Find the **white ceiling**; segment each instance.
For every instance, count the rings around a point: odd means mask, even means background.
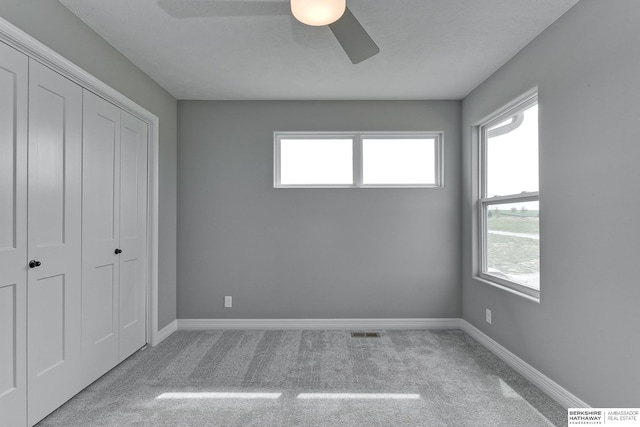
[[[348,6],[380,48],[379,54],[357,65],[351,63],[327,27],[306,27],[288,14],[276,16],[217,16],[185,18],[172,17],[156,0],[58,0],[141,69],[178,99],[235,100],[266,100],[429,99],[434,100],[463,98],[579,0],[348,0]],[[217,0],[169,0],[185,3],[185,9]],[[263,1],[246,2],[247,13],[253,9],[251,3]]]

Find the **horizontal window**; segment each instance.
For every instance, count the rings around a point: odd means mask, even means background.
[[[281,139],[280,144],[280,185],[353,185],[353,143],[351,139],[336,138],[334,139]]]
[[[373,138],[365,137],[362,141],[362,166],[363,170],[362,181],[363,185],[400,185],[404,184],[417,185],[437,185],[437,160],[436,137],[426,138]]]
[[[442,187],[442,133],[437,133],[352,133],[346,134],[320,133],[298,134],[276,132],[275,137],[274,187],[281,187]]]

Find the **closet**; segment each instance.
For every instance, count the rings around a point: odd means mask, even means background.
[[[89,384],[146,344],[147,236],[147,124],[7,45],[0,44],[0,424],[14,426],[33,425]]]
[[[29,84],[27,188],[27,258],[20,264],[27,267],[27,384],[29,423],[36,422],[75,394],[79,379],[81,325],[80,319],[81,277],[81,218],[82,88],[34,61],[29,60]]]
[[[82,243],[83,253],[82,266],[83,288],[82,299],[83,351],[85,363],[83,370],[89,382],[94,380],[145,344],[145,288],[137,284],[144,283],[146,267],[146,237],[147,133],[146,124],[86,90],[84,94],[83,161],[83,200]]]
[[[27,246],[27,150],[28,58],[0,42],[0,411],[7,426],[26,426],[26,364]]]

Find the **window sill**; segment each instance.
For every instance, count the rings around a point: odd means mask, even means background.
[[[492,286],[494,287],[519,296],[536,303],[540,304],[540,298],[525,293],[509,287],[500,284],[483,278],[478,276],[475,276],[472,278],[481,283]]]
[[[444,188],[444,185],[430,184],[371,184],[351,185],[347,184],[329,185],[294,184],[293,184],[274,184],[274,188],[359,188],[363,189],[372,188],[379,189],[383,188],[394,189],[437,189]]]

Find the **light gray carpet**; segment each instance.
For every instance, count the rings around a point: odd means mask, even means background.
[[[471,426],[566,426],[567,412],[551,399],[462,331],[456,330],[412,331],[381,331],[381,338],[351,338],[348,331],[182,331],[175,333],[157,347],[140,351],[97,381],[41,422],[38,426],[365,426]],[[187,392],[240,393],[233,395],[216,394],[203,398],[161,399],[162,394]],[[301,399],[300,393],[344,393],[320,399]],[[343,395],[356,392],[365,396]],[[271,393],[253,396],[245,393]]]

